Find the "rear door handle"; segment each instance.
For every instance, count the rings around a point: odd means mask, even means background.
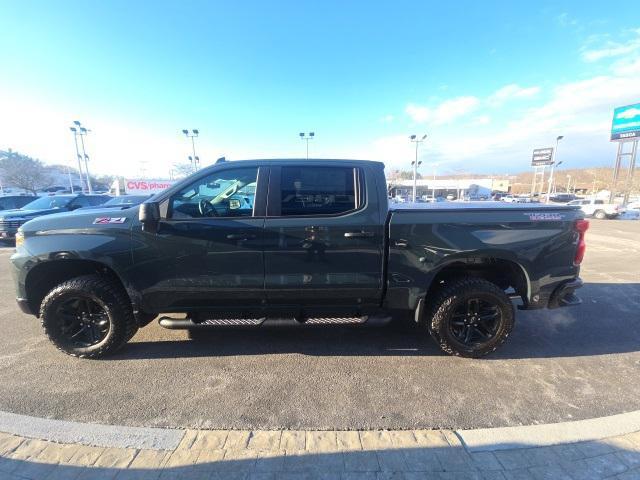
[[[345,232],[344,235],[345,238],[369,238],[374,236],[374,232],[360,231],[358,232]]]
[[[257,236],[250,234],[229,234],[225,237],[230,240],[248,240],[253,239]]]

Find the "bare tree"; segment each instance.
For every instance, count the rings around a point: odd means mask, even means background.
[[[189,162],[182,163],[177,163],[173,165],[173,170],[175,177],[179,178],[188,176],[195,172],[193,164]]]
[[[6,151],[0,151],[0,177],[4,186],[9,186],[24,189],[36,195],[38,189],[46,188],[51,185],[51,178],[41,161],[13,151],[10,149]]]

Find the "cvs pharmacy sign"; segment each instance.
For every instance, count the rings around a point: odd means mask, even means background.
[[[125,193],[128,194],[154,194],[162,191],[168,188],[174,184],[174,180],[145,179],[124,179]]]

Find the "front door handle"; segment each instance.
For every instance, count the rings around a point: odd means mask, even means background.
[[[357,232],[345,232],[344,235],[345,238],[369,238],[374,236],[373,232],[364,231],[361,231]]]
[[[225,237],[230,240],[246,240],[255,239],[256,236],[251,234],[245,234],[239,233],[241,234],[229,234]]]

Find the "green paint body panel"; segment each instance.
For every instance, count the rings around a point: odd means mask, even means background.
[[[252,166],[261,168],[255,197],[263,201],[252,217],[223,218],[213,217],[176,220],[161,217],[156,232],[145,231],[138,219],[139,206],[115,213],[101,210],[46,216],[23,225],[24,242],[12,257],[18,297],[25,310],[37,314],[32,288],[46,264],[62,272],[70,262],[86,262],[114,273],[128,292],[135,309],[152,313],[209,311],[248,316],[319,311],[338,315],[361,314],[374,311],[413,311],[425,297],[437,274],[447,267],[470,268],[495,263],[497,269],[509,264],[525,280],[521,291],[526,309],[546,307],[555,288],[578,277],[579,267],[573,265],[578,237],[573,224],[583,216],[577,207],[486,203],[471,204],[443,203],[414,208],[389,208],[383,166],[380,162],[339,160],[259,160],[227,162],[204,169],[151,199],[166,216],[168,200],[176,192],[193,181],[222,169]],[[270,206],[280,193],[273,188],[275,175],[283,165],[344,166],[357,169],[362,179],[362,199],[358,209],[342,215],[287,217],[271,216]],[[96,225],[94,220],[103,216],[126,217],[123,223]],[[367,237],[355,238],[344,235],[353,232],[367,232]]]

